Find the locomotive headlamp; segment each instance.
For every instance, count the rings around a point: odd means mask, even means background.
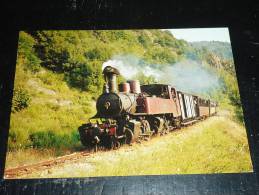
[[[111,104],[108,100],[106,103],[105,101],[104,107],[108,110]]]

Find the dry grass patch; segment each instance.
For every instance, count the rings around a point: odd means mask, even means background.
[[[55,156],[55,151],[53,150],[47,149],[41,150],[29,149],[23,150],[25,149],[20,149],[14,152],[8,152],[6,158],[6,164],[5,168],[11,168],[15,167],[20,166],[37,163],[40,161],[50,160],[54,158]]]

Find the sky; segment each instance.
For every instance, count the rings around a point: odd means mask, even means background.
[[[187,29],[166,29],[164,30],[169,30],[174,36],[175,38],[179,39],[183,39],[189,42],[202,41],[215,41],[230,42],[229,33],[228,28],[191,28]]]

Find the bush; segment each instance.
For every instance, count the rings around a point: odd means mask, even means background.
[[[85,58],[88,60],[100,60],[105,61],[111,58],[112,54],[108,47],[100,46],[99,46],[84,53]]]
[[[26,90],[21,87],[18,87],[14,89],[12,103],[12,113],[17,112],[23,109],[28,107],[30,103],[31,98],[30,97],[30,96],[27,90]]]
[[[30,140],[28,138],[29,133],[25,130],[17,129],[14,131],[9,131],[8,140],[8,150],[11,151],[18,151],[16,150],[27,148],[31,146]]]
[[[143,34],[142,34],[138,37],[138,41],[141,42],[139,43],[143,45],[143,47],[148,47],[151,43],[151,41],[148,36],[147,36]]]
[[[44,148],[53,148],[57,149],[64,148],[73,148],[73,146],[77,145],[77,144],[80,140],[78,132],[76,131],[71,132],[71,134],[58,134],[50,130],[48,131],[41,131],[33,133],[30,135],[30,139],[33,148],[43,149]]]
[[[230,101],[230,104],[235,107],[234,112],[235,110],[235,117],[239,122],[243,123],[243,113],[241,101],[239,92],[237,80],[236,81],[235,75],[233,75],[227,72],[226,71],[223,75],[223,77],[225,85],[225,91],[224,91],[228,97]]]
[[[155,48],[150,48],[145,54],[145,60],[151,63],[158,64],[172,64],[178,61],[178,57],[177,53],[171,50],[170,50],[163,48],[157,47]]]
[[[65,78],[70,85],[70,86],[78,88],[85,91],[89,91],[93,93],[97,93],[102,90],[103,80],[101,71],[101,65],[94,61],[92,62],[85,63],[75,62],[76,64],[73,69],[69,72],[65,73]]]
[[[30,70],[33,72],[38,72],[40,68],[40,65],[41,61],[38,57],[36,52],[35,51],[34,47],[36,43],[36,42],[32,36],[22,31],[19,35],[18,53],[18,57],[17,59],[18,63],[23,63],[25,66],[25,68]]]

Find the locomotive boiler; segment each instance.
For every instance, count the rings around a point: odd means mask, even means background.
[[[140,86],[139,81],[133,80],[119,84],[119,90],[117,83],[117,77],[120,73],[115,67],[108,66],[103,69],[103,74],[105,81],[103,92],[98,98],[96,104],[96,108],[97,112],[95,116],[91,118],[89,123],[83,125],[78,128],[82,144],[87,147],[93,147],[97,148],[99,146],[107,148],[114,148],[118,147],[123,143],[131,144],[132,142],[148,138],[155,134],[165,134],[174,129],[179,128],[183,125],[188,124],[199,119],[207,117],[217,113],[217,103],[210,100],[206,100],[200,97],[182,92],[169,85],[163,84],[150,84]]]

